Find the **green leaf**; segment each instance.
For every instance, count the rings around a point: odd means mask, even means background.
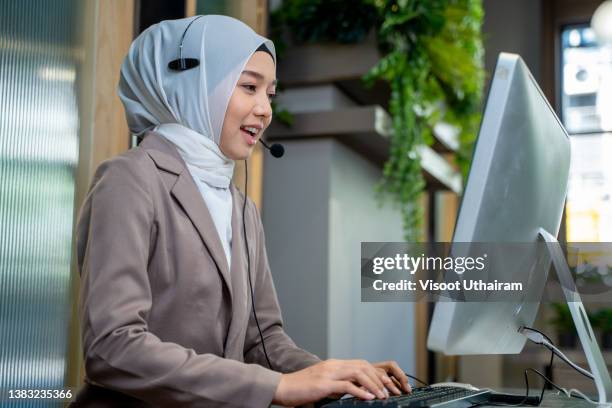
[[[458,128],[460,148],[454,158],[466,180],[473,147],[481,117],[482,96],[485,76],[483,65],[484,50],[481,31],[483,16],[482,0],[284,0],[278,14],[271,20],[274,32],[289,30],[297,41],[341,43],[359,41],[371,27],[375,28],[382,58],[362,78],[364,85],[371,88],[377,81],[386,81],[390,86],[389,112],[392,118],[392,132],[388,159],[383,168],[381,181],[374,190],[381,203],[383,199],[399,206],[403,220],[405,240],[418,240],[423,213],[418,203],[426,185],[419,160],[413,153],[418,145],[434,143],[433,126],[443,120]]]

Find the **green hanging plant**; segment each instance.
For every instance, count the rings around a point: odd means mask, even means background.
[[[433,145],[434,137],[431,129],[441,120],[458,128],[460,146],[455,159],[465,177],[481,117],[481,107],[484,78],[483,59],[484,54],[480,30],[483,16],[481,0],[284,0],[282,7],[272,14],[272,36],[281,53],[285,46],[281,34],[284,27],[288,28],[297,42],[357,42],[364,38],[371,28],[376,29],[378,42],[383,57],[363,78],[366,85],[371,86],[375,81],[382,80],[389,84],[391,91],[389,105],[393,130],[388,161],[384,164],[382,180],[376,188],[380,198],[388,197],[400,206],[404,228],[404,238],[408,241],[417,241],[423,214],[418,201],[425,187],[418,151],[419,145]]]
[[[391,90],[390,112],[393,118],[393,135],[391,141],[390,156],[383,169],[383,179],[377,188],[380,195],[389,197],[400,205],[404,223],[405,240],[416,241],[422,220],[422,213],[417,203],[425,187],[417,149],[421,145],[432,145],[434,140],[432,130],[435,124],[442,120],[458,128],[460,149],[455,157],[462,173],[466,175],[481,116],[481,97],[484,83],[483,48],[480,31],[483,14],[480,0],[398,0],[396,1],[375,1],[382,21],[378,34],[379,48],[387,55],[363,78],[368,86],[378,79],[389,83]]]
[[[272,101],[271,106],[273,113],[274,118],[281,123],[287,126],[291,127],[293,124],[294,118],[292,114],[286,109],[281,109],[275,101]],[[277,86],[277,93],[279,89]]]
[[[378,17],[376,8],[372,1],[326,0],[284,0],[281,7],[270,14],[271,26],[271,37],[282,53],[287,45],[281,39],[283,27],[288,27],[294,43],[298,44],[331,42],[345,44],[361,42],[377,23]]]
[[[284,0],[281,7],[270,13],[270,37],[275,45],[277,60],[281,60],[287,47],[283,34],[284,28],[289,28],[293,42],[297,44],[306,44],[330,42],[347,44],[362,41],[376,24],[378,18],[376,9],[372,1],[322,0]],[[291,126],[293,122],[293,115],[285,109],[279,109],[277,105],[273,103],[273,109],[275,117],[280,123]],[[278,91],[282,90],[282,82],[279,82]]]

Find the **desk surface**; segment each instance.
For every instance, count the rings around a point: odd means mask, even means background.
[[[559,395],[555,392],[547,392],[544,397],[544,400],[540,406],[540,408],[558,408],[575,407],[575,408],[590,407],[592,408],[596,406],[578,398],[568,398],[564,395]],[[498,408],[500,405],[494,406],[484,404],[486,405],[479,405],[479,407],[485,407]]]
[[[588,407],[592,408],[596,406],[578,398],[569,398],[564,395],[559,395],[555,392],[548,391],[545,394],[543,403],[538,407],[543,408],[566,408],[570,407],[575,408],[584,408]],[[488,405],[485,404],[477,406],[480,408],[497,408],[501,405]],[[304,406],[310,408],[321,406],[318,404],[309,404]],[[514,389],[510,390],[504,390],[500,392],[506,392],[517,393],[518,390]],[[272,408],[276,408],[278,407],[273,405]],[[535,395],[534,393],[529,395]],[[325,402],[326,404],[329,400]]]

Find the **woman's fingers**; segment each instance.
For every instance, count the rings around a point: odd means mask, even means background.
[[[379,398],[385,398],[389,396],[388,388],[387,388],[385,383],[381,377],[379,373],[378,369],[368,362],[366,361],[360,361],[365,373],[372,379],[379,388],[380,392],[382,393],[382,397],[379,396]]]
[[[376,381],[367,373],[363,371],[357,371],[354,378],[357,382],[363,386],[369,391],[375,395],[379,398],[382,399],[386,398],[386,394],[384,393],[382,383],[379,385],[376,383],[381,381],[377,377]]]
[[[400,387],[393,381],[398,381],[403,373],[398,367],[394,368],[390,362],[380,363],[378,368],[364,360],[339,360],[331,359],[292,373],[282,375],[273,399],[273,403],[288,406],[301,405],[319,400],[327,396],[349,393],[361,399],[370,400],[375,398],[386,399],[390,391],[396,394],[400,394]],[[389,373],[398,373],[390,377]]]
[[[388,398],[390,394],[398,395],[402,395],[402,389],[409,393],[411,390],[407,377],[394,361],[389,361],[372,364],[364,360],[336,360],[332,359],[321,363],[312,369],[319,368],[323,381],[326,376],[328,382],[327,388],[333,382],[335,389],[325,391],[327,395],[341,393],[349,393],[357,397],[364,399],[371,399],[367,396],[372,394],[375,398],[384,399]],[[340,383],[345,388],[338,389]]]
[[[388,376],[386,371],[385,370],[381,368],[377,368],[377,371],[381,380],[386,388],[396,395],[400,395],[402,394],[400,390],[392,379],[392,378]]]
[[[361,385],[377,397],[383,399],[388,396],[385,390],[384,384],[377,371],[377,369],[365,360],[352,360],[348,361],[336,361],[335,367],[333,366],[330,367],[333,373],[333,378],[336,380],[347,380],[355,382],[359,385]]]
[[[405,391],[409,393],[412,391],[408,378],[405,374],[404,372],[395,361],[390,361],[391,370],[391,374],[397,379],[398,379],[400,383],[405,390]]]
[[[399,388],[403,388],[402,384],[394,377],[392,377],[392,378],[394,385]]]
[[[373,365],[378,368],[382,368],[383,369],[397,379],[400,383],[402,388],[408,393],[412,392],[408,379],[404,372],[395,361],[387,361],[383,362],[375,363]]]
[[[377,397],[376,396],[364,389],[357,386],[349,381],[334,381],[332,388],[332,393],[337,394],[350,394],[356,397],[366,400],[371,400]]]

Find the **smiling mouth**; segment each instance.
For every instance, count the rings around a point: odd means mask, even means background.
[[[242,126],[241,129],[254,136],[255,136],[259,133],[260,129],[254,127]]]
[[[252,131],[256,129],[252,128],[249,128],[241,127],[240,129],[242,134],[244,135],[248,144],[252,146],[256,144],[258,139],[258,136],[260,132],[259,130],[254,131]]]

